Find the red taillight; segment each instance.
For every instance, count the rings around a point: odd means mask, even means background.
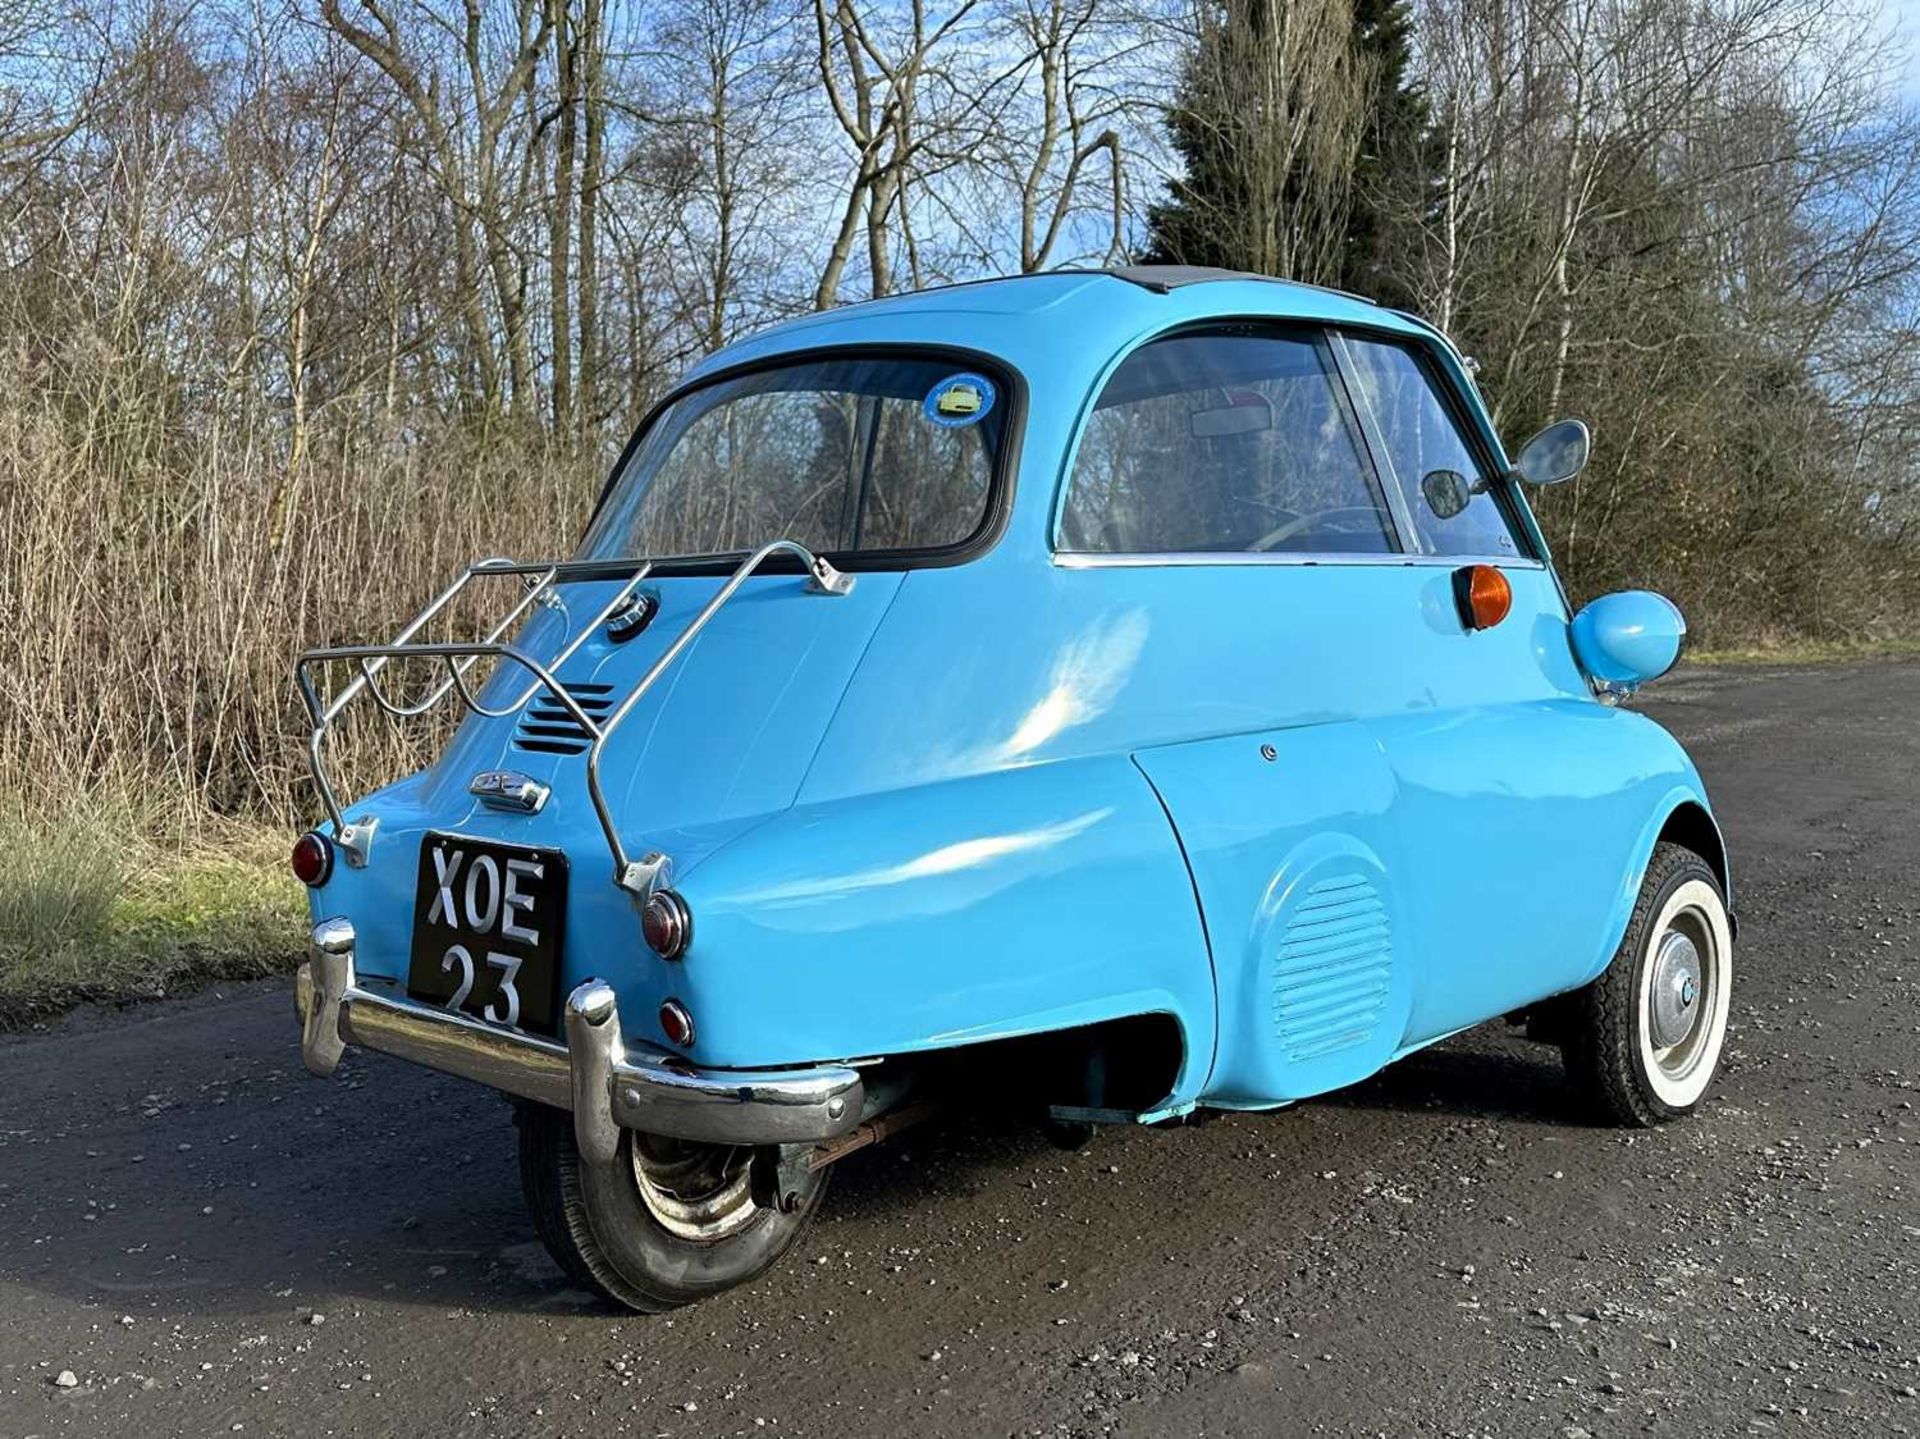
[[[682,897],[672,890],[660,890],[653,894],[643,909],[642,918],[643,935],[647,943],[660,957],[671,960],[679,959],[685,952],[691,940],[692,920],[690,910]]]
[[[669,998],[662,1003],[659,1013],[661,1028],[667,1039],[677,1047],[688,1048],[693,1045],[695,1034],[693,1018],[685,1006],[678,999]]]
[[[291,853],[291,868],[296,877],[310,887],[316,887],[326,882],[330,873],[333,860],[333,846],[326,837],[316,832],[308,832],[297,841]]]

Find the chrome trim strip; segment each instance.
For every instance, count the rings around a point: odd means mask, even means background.
[[[843,1065],[784,1071],[703,1071],[672,1067],[664,1054],[629,1055],[613,1072],[612,1114],[622,1128],[737,1144],[815,1142],[841,1136],[858,1126],[865,1087],[858,1071]]]
[[[612,988],[597,980],[579,986],[566,1000],[567,1044],[498,1029],[468,1016],[377,995],[358,986],[353,963],[354,930],[347,920],[333,917],[314,926],[310,959],[299,968],[294,989],[302,1023],[303,1061],[315,1075],[333,1074],[348,1041],[575,1114],[576,1139],[589,1162],[610,1162],[622,1128],[693,1140],[742,1145],[809,1143],[838,1137],[857,1126],[865,1098],[860,1071],[840,1064],[776,1071],[727,1071],[696,1068],[664,1052],[624,1044]]]
[[[1084,569],[1217,566],[1222,567],[1270,566],[1339,568],[1362,567],[1456,568],[1480,563],[1510,570],[1539,571],[1547,567],[1540,561],[1517,556],[1450,555],[1436,556],[1401,553],[1369,555],[1294,553],[1266,553],[1249,551],[1120,553],[1056,551],[1051,560],[1057,568]]]
[[[468,791],[489,808],[510,813],[536,814],[542,810],[550,795],[550,786],[521,772],[512,770],[490,770],[476,774],[469,782]]]
[[[520,1097],[571,1110],[570,1058],[565,1047],[537,1037],[511,1035],[461,1015],[439,1013],[390,1001],[355,987],[340,999],[340,1034],[344,1040],[492,1087]]]
[[[1325,331],[1339,381],[1362,433],[1375,483],[1393,519],[1403,555],[1424,557],[1428,552],[1421,548],[1422,538],[1371,399],[1359,382],[1360,367],[1353,355],[1348,337],[1337,329]]]

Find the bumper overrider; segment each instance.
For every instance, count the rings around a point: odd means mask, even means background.
[[[349,921],[332,917],[313,927],[309,960],[298,971],[296,986],[305,1067],[320,1077],[333,1074],[349,1042],[482,1083],[517,1097],[571,1111],[580,1152],[590,1163],[612,1163],[622,1129],[737,1146],[812,1143],[840,1137],[860,1124],[864,1094],[860,1072],[844,1065],[773,1071],[727,1071],[696,1068],[665,1052],[629,1048],[623,1040],[614,991],[602,981],[592,979],[573,990],[564,1004],[565,1044],[500,1029],[456,1013],[392,999],[358,987],[354,965],[355,932]]]

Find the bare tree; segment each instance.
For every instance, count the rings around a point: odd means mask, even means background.
[[[1028,137],[1028,161],[1019,174],[1019,268],[1024,274],[1048,267],[1082,198],[1088,168],[1104,159],[1109,221],[1105,258],[1116,259],[1124,252],[1125,191],[1121,135],[1114,122],[1124,109],[1124,101],[1102,85],[1098,66],[1105,57],[1097,45],[1101,11],[1097,0],[1019,0],[1008,7],[1008,19],[1032,57],[1032,85],[1038,88],[1038,117]]]
[[[959,0],[944,20],[930,21],[924,0],[912,0],[905,21],[886,34],[854,0],[813,0],[818,78],[834,120],[854,151],[854,168],[845,186],[844,203],[813,298],[817,309],[835,304],[849,262],[863,237],[871,294],[884,295],[894,287],[894,235],[901,234],[911,249],[908,192],[930,145],[943,145],[943,162],[951,164],[972,148],[961,126],[986,105],[985,93],[965,94],[943,62],[943,50],[973,13],[980,0]]]
[[[686,304],[701,348],[712,351],[727,343],[769,305],[768,278],[778,275],[795,229],[808,223],[798,206],[794,153],[810,122],[803,106],[812,72],[809,38],[802,14],[784,0],[682,0],[658,13],[650,48],[661,57],[665,83],[659,117],[674,133],[684,169],[679,213],[682,244],[694,260],[683,279]]]
[[[427,0],[410,2],[411,25],[403,24],[392,0],[357,0],[350,16],[340,0],[320,0],[324,20],[382,71],[411,109],[429,168],[444,193],[455,237],[456,283],[469,346],[489,408],[509,404],[524,416],[532,406],[534,371],[528,327],[526,274],[513,233],[527,204],[524,175],[512,162],[509,128],[532,87],[554,14],[541,0],[510,0],[497,38],[479,1],[465,0],[459,12],[442,11]],[[504,387],[487,313],[483,266],[502,330],[507,372]],[[418,31],[449,43],[445,56],[412,39]]]
[[[573,299],[572,248],[575,223],[575,177],[581,104],[581,36],[575,32],[569,0],[548,0],[548,22],[555,83],[552,188],[547,208],[548,244],[548,292],[551,342],[550,381],[553,429],[567,435],[577,426],[574,410]]]

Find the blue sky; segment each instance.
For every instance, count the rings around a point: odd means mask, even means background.
[[[1901,93],[1908,101],[1920,103],[1920,0],[1881,0],[1881,8],[1892,26],[1904,36],[1909,51],[1904,75],[1900,87]]]

